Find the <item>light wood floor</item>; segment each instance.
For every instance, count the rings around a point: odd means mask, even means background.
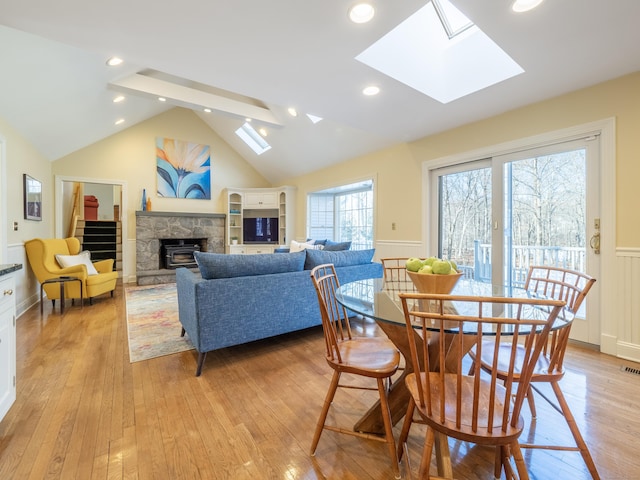
[[[196,379],[194,351],[129,364],[124,300],[120,287],[114,299],[99,296],[91,307],[68,306],[63,317],[47,301],[42,318],[36,305],[18,319],[18,399],[0,425],[0,479],[199,479],[388,479],[393,477],[384,444],[327,432],[323,433],[315,458],[308,455],[312,434],[331,373],[323,358],[323,338],[318,328],[208,354],[202,376]],[[568,355],[567,365],[570,372],[563,381],[564,389],[603,479],[640,479],[640,376],[620,371],[622,366],[640,367],[632,363],[573,346]],[[528,450],[524,452],[533,479],[590,479],[578,453]],[[457,479],[492,479],[493,451],[451,441]],[[350,426],[373,401],[373,394],[352,391],[337,398],[332,417]],[[525,436],[569,440],[561,420],[538,399],[539,419]],[[424,429],[418,425],[410,432],[410,466],[415,478]],[[373,332],[376,326],[365,322],[359,327]],[[402,465],[403,478],[410,478],[406,463]]]

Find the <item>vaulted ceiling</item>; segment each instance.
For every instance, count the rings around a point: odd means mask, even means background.
[[[427,4],[426,0],[372,1],[377,13],[371,22],[359,25],[349,22],[346,10],[355,2],[280,0],[184,0],[180,3],[145,0],[98,2],[74,0],[0,0],[0,114],[52,161],[175,106],[191,108],[258,171],[274,184],[396,143],[409,141],[639,70],[640,2],[633,0],[546,0],[539,8],[522,15],[510,11],[511,0],[450,0],[522,67],[524,73],[444,104],[359,62],[355,57]],[[257,156],[234,133],[247,117],[252,117],[256,128],[265,127],[271,150]],[[381,88],[379,95],[364,97],[360,91],[372,83]],[[105,61],[115,54],[125,61],[120,67],[107,67]],[[118,93],[125,93],[124,102],[112,103]],[[314,125],[306,113],[324,119]],[[294,118],[286,111],[292,106],[300,113]],[[163,104],[156,99],[163,94],[168,99]],[[122,125],[113,125],[118,118],[126,119]],[[209,114],[202,111],[206,105],[214,110]]]

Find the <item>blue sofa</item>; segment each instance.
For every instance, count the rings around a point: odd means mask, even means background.
[[[183,328],[182,335],[187,334],[198,352],[196,376],[200,375],[207,352],[303,329],[322,324],[316,294],[310,275],[310,269],[322,263],[333,263],[341,283],[383,276],[382,264],[372,261],[374,249],[338,251],[306,250],[302,252],[253,255],[230,255],[200,252],[195,252],[200,274],[185,268],[179,268],[176,272],[179,312],[179,318]]]

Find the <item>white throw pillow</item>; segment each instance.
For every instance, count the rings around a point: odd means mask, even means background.
[[[63,255],[59,254],[55,255],[56,260],[61,267],[62,268],[66,268],[77,265],[84,264],[87,268],[88,275],[97,275],[98,273],[91,261],[90,256],[90,251],[81,251],[78,255]]]
[[[306,249],[320,250],[324,247],[321,245],[316,245],[311,242],[305,243],[298,242],[292,239],[290,247],[290,252],[293,253],[305,250]]]

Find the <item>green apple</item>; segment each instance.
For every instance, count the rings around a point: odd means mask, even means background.
[[[449,260],[450,263],[453,271],[454,269],[457,273],[457,271],[458,270],[456,262],[452,260]]]
[[[436,257],[432,256],[428,258],[424,261],[425,266],[426,265],[428,265],[432,266],[435,261],[440,260]]]
[[[423,274],[433,274],[433,271],[432,266],[428,265],[424,265],[418,272],[418,273]]]
[[[423,263],[421,259],[414,257],[412,257],[406,260],[406,269],[413,272],[417,272],[423,265]]]
[[[432,265],[432,269],[434,274],[447,275],[450,273],[451,269],[451,264],[446,260],[435,260]]]

